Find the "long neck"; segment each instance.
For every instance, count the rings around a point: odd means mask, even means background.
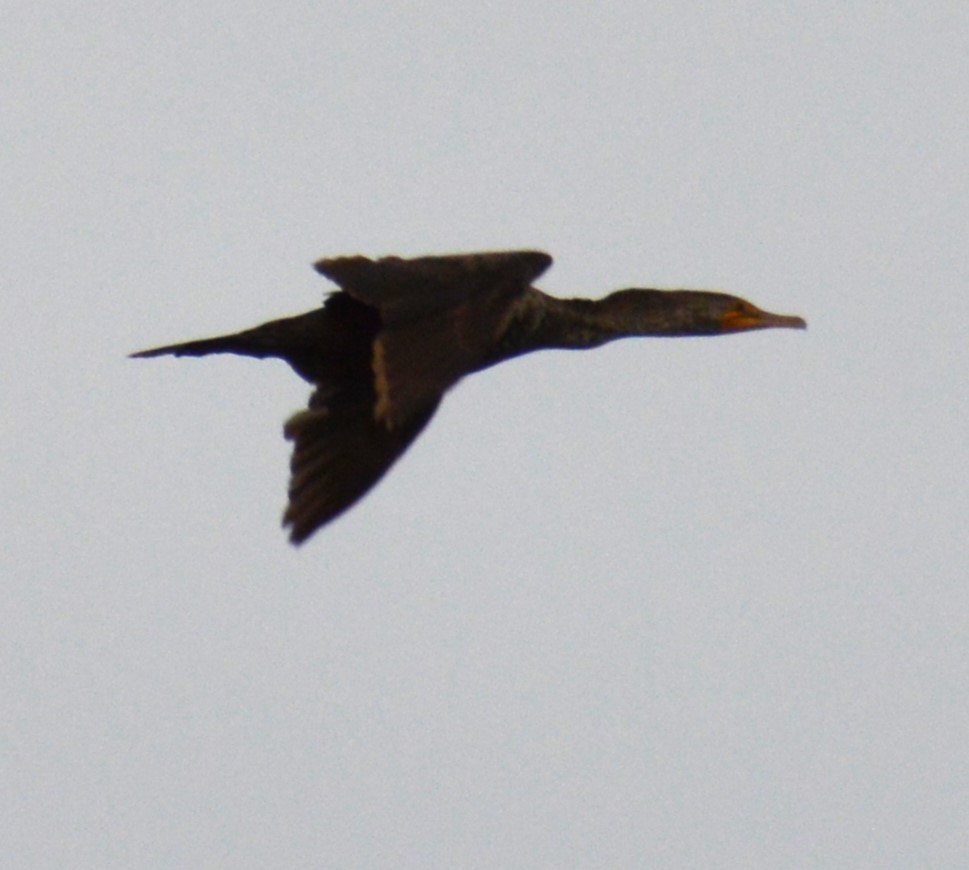
[[[677,325],[674,321],[678,291],[640,290],[621,290],[597,300],[582,298],[563,299],[551,296],[531,287],[522,299],[514,315],[493,351],[479,368],[485,368],[516,356],[542,349],[582,349],[593,348],[616,339],[632,336],[692,334],[685,323]]]
[[[539,317],[534,319],[532,336],[535,348],[592,348],[616,339],[635,336],[678,336],[704,334],[714,331],[708,327],[709,319],[702,316],[700,311],[709,305],[710,298],[722,295],[704,291],[639,289],[628,289],[614,292],[601,299],[560,299],[542,295]]]

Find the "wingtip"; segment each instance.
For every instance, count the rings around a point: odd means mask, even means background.
[[[325,258],[316,261],[313,265],[314,270],[318,273],[340,285],[362,267],[372,266],[373,262],[370,258],[360,255]]]
[[[305,516],[300,518],[293,509],[291,503],[283,514],[281,525],[288,532],[287,536],[290,543],[295,547],[300,547],[322,527],[328,520],[321,521],[317,520],[308,520]]]
[[[295,547],[301,547],[312,534],[312,531],[307,531],[301,530],[294,524],[284,518],[282,525],[284,528],[288,528],[288,539],[291,545]]]

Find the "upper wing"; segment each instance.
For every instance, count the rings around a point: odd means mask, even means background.
[[[376,402],[372,416],[389,430],[406,429],[423,408],[436,403],[450,386],[481,363],[503,332],[519,298],[552,261],[548,255],[533,250],[406,259],[390,257],[374,261],[364,257],[329,258],[315,264],[316,270],[335,281],[348,295],[377,310],[382,324],[373,345],[373,368]]]

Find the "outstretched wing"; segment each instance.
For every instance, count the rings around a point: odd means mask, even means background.
[[[376,402],[371,414],[390,431],[403,430],[429,406],[436,404],[446,390],[485,359],[513,315],[515,304],[537,277],[553,262],[548,255],[534,250],[405,259],[389,257],[374,261],[361,256],[321,260],[314,268],[336,282],[348,295],[378,311],[382,323],[373,345],[373,371]]]
[[[514,312],[515,303],[552,260],[540,252],[511,252],[408,259],[351,257],[321,260],[315,268],[338,284],[343,291],[330,296],[325,306],[327,338],[318,342],[310,377],[317,385],[307,409],[292,416],[283,433],[294,442],[288,505],[283,520],[296,544],[354,504],[381,479],[430,421],[447,389],[486,358]]]
[[[392,431],[374,418],[373,410],[376,399],[372,366],[372,347],[381,325],[376,310],[340,291],[328,297],[311,330],[289,328],[279,345],[286,347],[285,359],[316,386],[307,409],[296,413],[285,425],[284,436],[294,442],[288,504],[283,523],[290,527],[290,538],[297,544],[352,505],[379,481],[414,439],[433,414],[437,402],[423,409],[399,429]]]
[[[319,528],[351,506],[376,484],[425,427],[437,408],[438,402],[434,402],[409,418],[403,425],[391,430],[373,417],[373,394],[359,396],[357,400],[347,404],[347,396],[323,396],[318,390],[311,399],[309,408],[294,415],[286,424],[284,431],[286,437],[294,442],[288,505],[283,522],[290,527],[290,538],[295,543],[301,543]]]

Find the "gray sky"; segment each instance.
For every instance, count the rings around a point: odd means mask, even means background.
[[[969,170],[969,7],[964,3],[578,3],[27,3],[14,0],[0,72],[3,214],[3,465],[0,788],[4,866],[21,868],[340,867],[957,867],[969,856],[969,463],[966,456]],[[768,332],[718,339],[627,341],[585,354],[540,353],[478,375],[455,389],[426,433],[374,494],[298,551],[279,529],[289,458],[280,427],[309,391],[283,364],[237,359],[127,361],[125,353],[145,346],[231,330],[317,306],[327,286],[309,267],[318,256],[412,254],[538,246],[557,258],[539,286],[558,295],[597,295],[622,286],[721,288],[810,321],[808,333]]]

